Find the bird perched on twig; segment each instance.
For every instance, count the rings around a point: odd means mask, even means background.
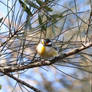
[[[56,49],[52,47],[52,42],[48,39],[41,39],[41,40],[37,46],[36,49],[37,53],[39,54],[41,58],[48,58],[55,57],[59,55],[57,50]]]

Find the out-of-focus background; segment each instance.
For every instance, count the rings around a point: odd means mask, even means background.
[[[91,43],[92,35],[92,27],[91,23],[92,11],[92,1],[90,0],[0,0],[0,67],[5,66],[16,64],[22,65],[26,65],[31,62],[32,62],[33,58],[35,59],[35,48],[37,44],[40,40],[42,38],[48,38],[52,40],[53,42],[53,46],[57,48],[59,50],[61,57],[63,53],[67,53],[72,50],[78,48],[87,44]],[[43,92],[91,92],[92,90],[92,65],[91,67],[92,61],[92,48],[88,48],[88,49],[82,51],[64,59],[65,60],[59,61],[58,61],[54,64],[49,66],[45,66],[27,69],[26,70],[18,71],[12,74],[18,78],[26,82],[34,87],[39,89]],[[0,77],[0,92],[34,92],[34,91],[21,84],[17,82],[11,78],[5,75],[1,76]]]

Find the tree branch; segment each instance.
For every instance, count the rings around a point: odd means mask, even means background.
[[[5,72],[9,73],[10,72],[15,72],[27,69],[32,68],[43,66],[47,66],[52,64],[58,61],[61,62],[62,62],[62,59],[67,58],[65,57],[71,56],[80,52],[92,46],[92,43],[88,43],[90,44],[86,44],[84,47],[84,45],[79,48],[74,49],[71,51],[67,53],[65,53],[59,56],[54,58],[54,59],[47,61],[46,61],[43,63],[40,61],[35,60],[34,62],[27,65],[20,65],[22,66],[18,65],[12,66],[2,67],[4,68],[0,67],[0,72],[4,71]]]
[[[41,91],[27,83],[22,80],[21,80],[18,78],[17,78],[11,74],[7,73],[2,71],[2,73],[15,80],[19,83],[26,86],[31,89],[35,91],[36,92],[41,92]]]

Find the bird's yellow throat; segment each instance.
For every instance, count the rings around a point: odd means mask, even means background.
[[[44,45],[40,44],[37,46],[37,50],[40,55],[44,54],[45,50],[45,49]]]

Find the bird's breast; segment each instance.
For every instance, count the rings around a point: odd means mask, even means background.
[[[38,44],[37,48],[36,48],[38,53],[41,55],[45,53],[45,48],[42,44]]]
[[[40,56],[44,58],[48,58],[53,57],[58,55],[58,53],[54,48],[42,45],[43,44],[38,44],[37,49],[36,47],[37,52]]]

